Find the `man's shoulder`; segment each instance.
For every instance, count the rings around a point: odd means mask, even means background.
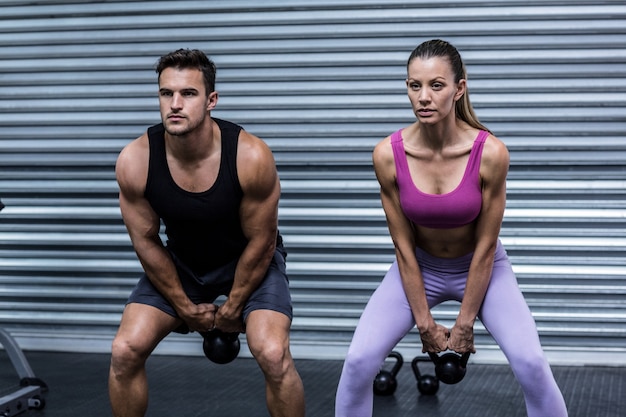
[[[136,204],[141,204],[145,197],[149,160],[149,149],[147,132],[144,132],[142,135],[128,143],[122,150],[117,159],[115,167],[115,174],[119,189],[120,208],[126,220],[129,214],[136,212]]]
[[[146,131],[143,134],[130,142],[120,151],[116,163],[116,171],[119,178],[120,175],[132,177],[147,167],[147,159],[149,155],[148,135]]]

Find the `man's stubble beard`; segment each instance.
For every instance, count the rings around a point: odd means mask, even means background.
[[[188,126],[175,126],[175,129],[170,128],[167,123],[164,123],[165,131],[171,136],[178,137],[182,137],[188,135],[202,125],[206,119],[206,114],[200,119],[196,121],[198,122],[191,124],[186,125]],[[190,121],[187,117],[185,120]]]

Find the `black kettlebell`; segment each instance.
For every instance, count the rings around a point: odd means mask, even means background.
[[[425,362],[430,362],[430,359],[426,357],[415,357],[412,361],[411,366],[413,370],[417,383],[417,388],[420,393],[424,395],[434,395],[438,392],[439,386],[439,381],[436,376],[426,374],[421,376],[418,366],[418,362],[422,361]]]
[[[238,355],[240,348],[239,333],[227,333],[216,329],[202,333],[204,339],[203,344],[203,350],[206,357],[213,362],[219,364],[225,364],[234,360]]]
[[[455,384],[461,381],[464,377],[466,373],[466,366],[471,352],[467,352],[461,355],[451,352],[446,353],[440,356],[435,353],[429,352],[429,355],[435,365],[435,373],[439,381],[448,384]]]
[[[403,364],[403,358],[399,352],[393,351],[386,358],[395,358],[396,362],[390,371],[381,369],[374,379],[373,388],[375,395],[388,396],[393,394],[397,387],[397,382],[396,377]]]

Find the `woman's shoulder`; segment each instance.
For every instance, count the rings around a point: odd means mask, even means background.
[[[372,155],[372,160],[375,173],[381,185],[393,180],[395,173],[395,161],[391,141],[393,134],[392,134],[379,141],[374,148]]]
[[[373,152],[373,156],[374,164],[392,161],[393,159],[393,152],[391,144],[391,140],[393,133],[383,139],[374,146]]]
[[[374,151],[375,154],[378,153],[384,156],[384,155],[392,157],[393,156],[393,152],[391,144],[394,141],[402,140],[404,130],[412,128],[410,127],[401,128],[397,130],[390,134],[382,140],[375,146]]]
[[[506,173],[509,168],[510,159],[509,152],[504,142],[490,132],[485,141],[482,154],[481,163],[481,168],[484,167],[486,172],[498,173],[499,172]]]
[[[508,150],[504,142],[489,131],[486,138],[484,147],[483,152],[487,156],[496,159],[500,159],[504,158],[508,160],[509,156]]]

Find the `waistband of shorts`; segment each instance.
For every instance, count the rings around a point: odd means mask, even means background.
[[[474,255],[474,251],[468,253],[456,258],[443,258],[434,256],[418,247],[416,247],[415,253],[420,267],[435,269],[439,269],[443,267],[455,269],[468,269]],[[504,250],[500,240],[497,241],[496,254]]]

